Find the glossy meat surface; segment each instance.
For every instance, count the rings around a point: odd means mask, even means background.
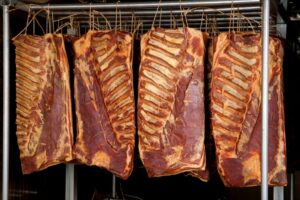
[[[141,159],[150,177],[166,176],[185,172],[200,171],[204,171],[206,167],[206,160],[204,142],[204,82],[203,65],[205,52],[204,37],[202,32],[190,28],[176,29],[175,30],[158,28],[151,30],[142,37],[141,44],[141,62],[139,74],[138,103],[138,122],[139,150]]]
[[[226,186],[234,186],[238,187],[259,185],[261,173],[260,165],[261,143],[261,70],[262,63],[261,54],[262,49],[261,44],[261,35],[252,33],[221,33],[217,39],[216,48],[214,53],[212,70],[211,97],[212,133],[215,141],[219,174]],[[269,49],[270,53],[269,66],[269,134],[270,138],[269,143],[269,185],[286,185],[286,173],[285,140],[284,118],[282,84],[282,70],[283,48],[280,40],[276,38],[271,38]]]
[[[16,112],[17,136],[23,173],[26,174],[41,170],[53,165],[72,160],[72,151],[73,139],[72,120],[69,75],[69,66],[62,35],[50,34],[42,36],[21,35],[13,40],[16,47],[16,97],[17,107]]]
[[[77,126],[77,138],[75,148],[75,153],[76,157],[79,161],[88,165],[92,165],[104,168],[122,178],[127,179],[132,172],[135,135],[134,96],[133,91],[132,70],[131,66],[132,62],[132,38],[131,34],[112,30],[113,31],[90,31],[74,43],[75,59],[75,95]]]

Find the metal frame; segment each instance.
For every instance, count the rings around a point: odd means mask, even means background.
[[[270,5],[270,1],[268,0],[264,0],[263,3],[263,20],[262,37],[263,35],[262,42],[262,97],[262,132],[261,159],[261,199],[264,200],[268,200],[268,109],[268,88],[269,90],[268,82],[269,76],[268,72],[269,66],[268,67],[269,49],[269,23]]]
[[[77,200],[77,182],[75,174],[75,164],[71,163],[66,165],[65,182],[65,200]]]
[[[48,9],[59,12],[64,10],[71,11],[78,11],[93,9],[97,9],[105,11],[115,9],[117,7],[120,9],[132,9],[137,11],[141,9],[157,8],[159,6],[162,8],[171,8],[188,7],[211,7],[215,8],[218,7],[222,9],[229,8],[233,5],[244,6],[251,6],[254,4],[260,5],[260,0],[215,0],[211,1],[195,1],[173,2],[128,3],[108,4],[77,4],[29,5],[17,3],[15,6],[26,11],[30,8],[31,10]],[[268,57],[269,35],[270,25],[269,27],[270,0],[263,0],[263,23],[261,30],[263,35],[262,42],[263,49],[262,54],[263,63],[262,68],[262,145],[261,149],[262,151],[261,156],[262,160],[261,169],[261,200],[268,200],[268,121]],[[9,152],[9,77],[9,19],[8,6],[4,5],[3,8],[3,32],[4,30],[3,39],[3,71],[4,81],[3,90],[4,94],[3,115],[3,179],[2,185],[3,191],[2,200],[8,200],[8,172],[9,164],[8,160]],[[74,165],[67,165],[66,170],[66,184],[69,194],[66,194],[66,199],[73,200],[77,197],[73,194],[76,190],[74,174]],[[113,195],[116,196],[115,185],[115,177],[113,177]],[[279,190],[279,195],[283,195],[283,190]]]
[[[228,24],[234,21],[237,22],[236,16],[232,19],[227,15],[232,13],[232,11],[241,13],[253,20],[255,16],[258,18],[257,22],[261,23],[261,7],[260,0],[206,0],[204,1],[190,1],[152,2],[117,3],[91,4],[67,4],[31,5],[19,3],[14,6],[17,8],[26,11],[30,10],[32,11],[42,9],[46,10],[50,9],[54,16],[62,17],[66,17],[66,15],[74,14],[78,14],[78,10],[81,14],[73,16],[74,20],[78,18],[87,17],[90,11],[98,10],[109,20],[112,27],[116,26],[120,27],[118,18],[118,24],[116,24],[116,11],[120,11],[122,18],[122,22],[130,22],[133,13],[135,17],[143,22],[140,28],[144,30],[152,27],[152,22],[155,14],[157,14],[156,21],[155,19],[156,24],[160,24],[164,27],[168,27],[167,24],[170,24],[170,15],[175,16],[176,24],[182,27],[182,13],[188,12],[188,18],[187,20],[190,27],[197,28],[202,18],[202,25],[214,22],[211,20],[205,21],[203,17],[209,15],[213,16],[207,19],[219,19],[221,15],[225,13],[226,25],[220,25],[222,31],[225,31],[224,27],[228,27]],[[252,24],[256,31],[260,31],[260,28],[258,24],[252,21]],[[160,23],[160,18],[169,20],[167,23]],[[196,19],[195,18],[199,20],[196,24],[191,21]],[[186,11],[190,8],[194,9],[191,11]],[[99,17],[96,13],[92,16]],[[249,27],[249,25],[241,28]],[[274,32],[277,29],[273,28]],[[82,21],[81,19],[76,21]],[[99,19],[102,20],[101,16]]]
[[[9,60],[9,41],[10,43],[9,34],[9,5],[3,5],[2,9],[3,11],[3,151],[2,149],[3,153],[2,180],[2,198],[3,200],[7,200],[8,198],[9,186],[9,132],[10,118],[9,107],[10,97],[9,93],[10,89],[9,88],[9,84],[10,80],[9,79],[10,75],[9,66],[10,65]]]
[[[36,5],[31,5],[30,8],[33,10],[43,9],[60,10],[71,10],[94,9],[99,9],[104,10],[114,8],[115,10],[116,6],[121,9],[130,9],[153,8],[157,8],[157,6],[162,7],[160,8],[169,7],[167,8],[180,6],[189,7],[220,7],[220,6],[224,7],[233,5],[237,5],[241,6],[246,5],[251,5],[255,4],[260,3],[260,0],[215,0],[211,1],[188,1],[178,2],[180,1],[174,2],[153,2],[141,3],[137,2],[131,3],[122,3],[114,4],[116,3],[94,4],[68,4]],[[26,6],[25,7],[29,8],[28,4],[22,4]]]
[[[290,200],[294,200],[294,196],[295,184],[295,173],[291,173],[290,175],[290,179],[289,183],[290,181],[290,185],[289,188],[290,186],[289,192],[290,196]]]

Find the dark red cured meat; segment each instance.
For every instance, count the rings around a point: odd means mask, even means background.
[[[261,151],[261,68],[261,35],[252,33],[223,33],[218,36],[213,62],[212,73],[211,105],[212,121],[212,131],[216,146],[217,165],[219,173],[225,185],[228,186],[240,187],[260,185],[261,179],[261,163],[260,159]],[[277,38],[271,37],[269,49],[270,53],[269,66],[269,155],[269,174],[268,181],[269,185],[279,186],[283,186],[287,184],[286,173],[286,159],[284,117],[283,96],[282,85],[282,69],[283,49],[281,41]],[[224,84],[215,85],[215,80],[224,81]],[[242,117],[244,121],[237,120],[237,116]],[[227,71],[229,75],[225,73]]]
[[[204,64],[205,44],[204,46],[205,35],[199,31],[187,28],[173,30],[156,28],[150,31],[142,37],[141,46],[141,63],[139,75],[138,120],[139,150],[142,161],[150,177],[155,177],[171,175],[186,172],[203,180],[208,180],[208,172],[206,171],[206,160],[204,142],[204,71]]]
[[[27,174],[41,170],[53,165],[66,162],[73,159],[72,153],[73,139],[72,120],[69,75],[69,66],[65,50],[63,36],[54,34],[47,34],[43,36],[20,35],[13,40],[16,47],[16,87],[17,117],[16,121],[17,127],[17,135],[23,174]]]
[[[104,168],[123,179],[127,179],[131,173],[133,168],[133,161],[135,129],[134,106],[133,86],[131,65],[132,59],[132,36],[128,33],[116,31],[90,31],[74,43],[75,57],[75,76],[74,80],[77,126],[77,138],[74,151],[77,159],[83,164]]]

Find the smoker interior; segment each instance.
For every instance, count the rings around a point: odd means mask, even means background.
[[[211,179],[206,183],[184,174],[157,178],[148,178],[145,170],[136,151],[135,153],[134,168],[132,175],[125,181],[117,178],[116,183],[116,191],[119,199],[142,199],[146,200],[161,199],[202,199],[219,200],[260,199],[260,187],[242,188],[228,188],[223,185],[213,163],[210,167],[211,173]],[[273,11],[281,15],[287,25],[287,33],[285,42],[284,75],[285,122],[286,124],[288,177],[290,178],[292,173],[295,180],[294,191],[294,199],[300,199],[300,191],[296,189],[300,187],[300,156],[298,152],[300,151],[299,119],[300,108],[299,103],[300,101],[298,93],[299,89],[300,57],[300,6],[297,0],[289,0],[287,3],[288,7],[285,9],[280,2],[271,1],[278,5],[277,10]],[[14,46],[10,42],[10,100],[10,132],[9,163],[9,199],[28,199],[30,200],[65,199],[65,186],[66,166],[63,164],[51,167],[45,170],[28,175],[22,175],[16,136],[15,115],[15,79]],[[112,192],[112,174],[102,169],[94,167],[89,167],[75,163],[75,179],[77,195],[77,199],[110,199]],[[27,15],[25,12],[17,11],[10,14],[10,31],[11,37],[17,34],[25,26]],[[139,40],[136,40],[134,47],[134,57],[133,66],[135,86],[137,86],[137,77],[139,66]],[[291,184],[284,188],[285,199],[290,199]],[[2,159],[2,137],[0,137],[0,153]],[[212,153],[207,156],[209,160],[214,160],[214,154]],[[272,192],[272,188],[269,188],[270,199],[273,199]],[[2,85],[3,75],[1,69],[1,92],[2,95]],[[2,66],[2,52],[0,55],[0,66]],[[0,26],[2,34],[2,19]],[[1,104],[4,98],[0,98]],[[2,46],[2,35],[0,39]],[[1,123],[3,122],[1,113]],[[210,136],[205,139],[210,140]],[[69,0],[64,3],[70,3]],[[70,66],[72,70],[72,62]]]

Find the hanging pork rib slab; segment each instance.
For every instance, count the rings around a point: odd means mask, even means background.
[[[225,185],[230,186],[249,186],[260,185],[260,180],[261,128],[261,34],[249,34],[221,33],[218,37],[213,61],[212,76],[211,106],[212,118],[212,131],[215,141],[218,165],[218,170]],[[282,65],[283,49],[280,40],[275,38],[270,38],[269,81],[269,139],[269,185],[286,185],[286,180],[285,136],[282,85]]]
[[[77,125],[77,139],[75,147],[76,158],[87,165],[93,165],[105,168],[120,177],[124,179],[128,178],[133,168],[133,158],[135,135],[134,100],[132,74],[131,63],[132,65],[132,38],[131,34],[112,30],[114,31],[90,31],[74,43],[75,57],[75,94]]]
[[[48,167],[63,162],[72,160],[72,151],[73,139],[71,106],[69,76],[69,66],[65,50],[63,37],[61,35],[47,34],[44,36],[39,36],[21,35],[14,39],[14,43],[16,47],[16,89],[17,117],[16,121],[17,127],[17,136],[23,173],[26,174],[44,169]]]
[[[206,161],[204,143],[204,125],[203,68],[203,64],[205,49],[203,35],[200,31],[188,28],[171,30],[157,28],[150,31],[142,37],[141,46],[141,64],[139,74],[138,118],[139,148],[140,155],[149,176],[163,176],[181,173],[181,172],[197,170],[204,170],[206,166]]]

